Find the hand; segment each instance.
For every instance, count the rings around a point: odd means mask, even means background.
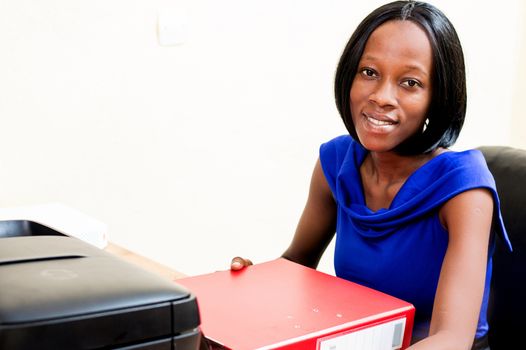
[[[246,259],[241,257],[234,257],[231,262],[231,270],[237,271],[242,269],[248,266],[253,265],[252,261],[250,259]]]

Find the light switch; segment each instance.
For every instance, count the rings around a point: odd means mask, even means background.
[[[187,27],[188,17],[186,13],[183,9],[162,9],[158,15],[158,26],[157,30],[159,43],[162,46],[172,46],[181,45],[185,43],[187,39]]]

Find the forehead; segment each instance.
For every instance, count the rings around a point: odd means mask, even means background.
[[[426,32],[417,24],[408,20],[393,20],[382,24],[372,32],[366,44],[362,57],[363,59],[384,60],[388,62],[395,62],[395,60],[402,60],[412,64],[417,63],[428,70],[431,70],[432,60],[432,47]]]

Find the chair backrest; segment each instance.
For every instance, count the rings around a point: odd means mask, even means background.
[[[497,239],[493,263],[492,291],[488,317],[490,326],[489,339],[491,350],[513,349],[526,347],[524,343],[524,336],[526,332],[526,178],[526,150],[502,146],[484,146],[480,148],[495,179],[498,193],[501,201],[501,209],[507,232],[513,247],[513,252],[509,252],[502,240]]]

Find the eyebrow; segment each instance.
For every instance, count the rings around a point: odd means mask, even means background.
[[[424,70],[421,66],[412,64],[408,64],[403,67],[409,70],[416,70],[427,76],[430,76],[430,74]],[[379,60],[375,57],[370,55],[364,55],[360,61],[365,60],[374,61],[372,62]]]

